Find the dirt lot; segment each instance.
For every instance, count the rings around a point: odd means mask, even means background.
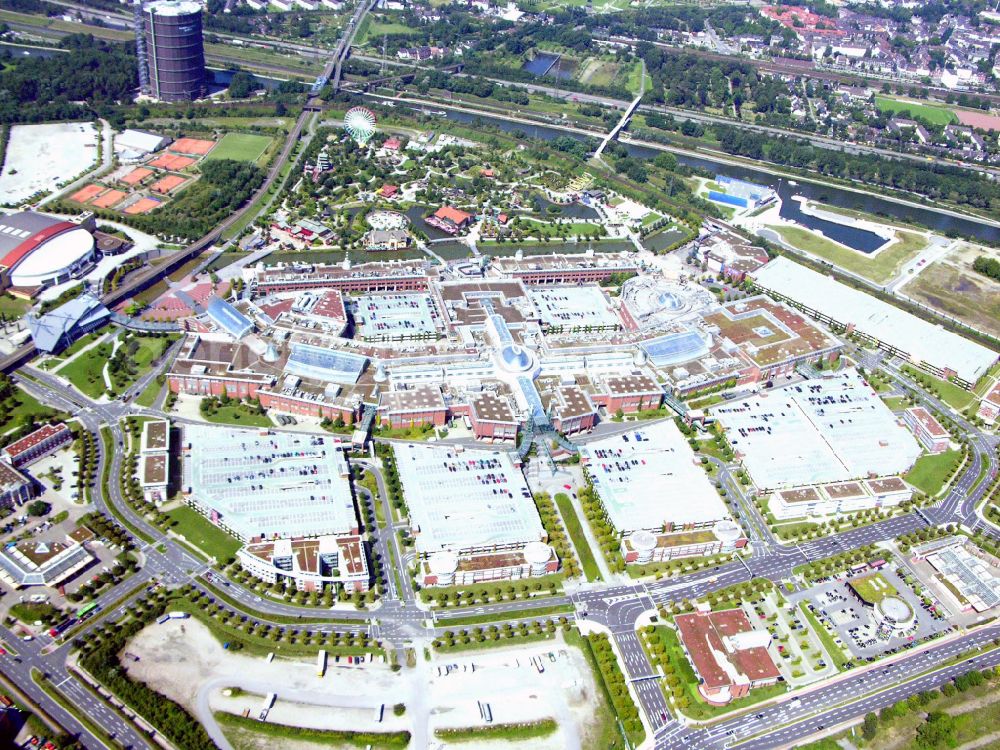
[[[995,336],[1000,336],[1000,284],[972,270],[972,263],[978,255],[1000,257],[1000,251],[966,243],[960,243],[954,251],[921,272],[919,276],[905,288],[905,293],[918,301],[945,312]]]
[[[431,663],[419,658],[417,667],[394,673],[383,663],[352,667],[332,660],[324,678],[317,677],[313,660],[262,659],[225,651],[205,626],[189,618],[147,627],[130,644],[127,651],[140,657],[139,662],[124,662],[132,678],[146,681],[158,691],[182,703],[212,729],[211,711],[241,712],[248,707],[256,716],[266,692],[277,692],[277,701],[267,717],[274,722],[319,728],[391,731],[407,729],[413,733],[412,748],[440,747],[433,733],[436,728],[483,725],[477,701],[490,704],[494,722],[507,723],[554,717],[561,728],[548,738],[532,741],[532,750],[576,750],[585,746],[593,719],[589,706],[596,689],[589,669],[580,651],[566,647],[561,640],[515,649],[495,649],[435,657]],[[238,750],[267,746],[244,733],[234,733],[231,744]],[[461,743],[465,750],[490,750],[506,746],[503,742]],[[403,702],[408,709],[402,718],[393,716],[392,705]],[[386,707],[383,723],[375,722],[374,708],[384,703]],[[222,694],[230,686],[245,692],[234,697]],[[308,750],[311,744],[302,742],[301,750]]]

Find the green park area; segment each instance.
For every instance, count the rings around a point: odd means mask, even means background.
[[[828,261],[845,270],[858,274],[878,283],[889,281],[900,271],[905,263],[910,260],[926,246],[926,239],[921,235],[914,232],[896,230],[898,242],[871,256],[843,246],[809,230],[798,227],[773,225],[769,227],[781,237],[783,241],[793,247]]]
[[[57,374],[67,379],[84,394],[95,399],[108,392],[107,383],[104,377],[104,369],[107,364],[112,394],[119,395],[145,374],[176,338],[175,336],[147,336],[128,333],[116,349],[110,339],[83,351],[56,370]]]
[[[899,100],[883,96],[876,96],[876,105],[879,111],[896,114],[908,112],[911,118],[921,118],[932,124],[941,125],[956,123],[959,119],[950,108],[942,105],[926,104]]]
[[[213,524],[191,507],[184,505],[167,513],[172,522],[171,531],[185,538],[190,544],[219,561],[224,561],[234,556],[241,546],[240,542],[223,530]]]
[[[923,388],[958,411],[962,411],[972,404],[974,397],[973,393],[949,381],[934,376],[908,365],[904,365],[901,370],[908,376],[914,380]]]
[[[938,494],[953,471],[961,461],[961,453],[957,450],[949,450],[938,454],[927,454],[918,458],[911,470],[903,476],[906,481],[921,491],[932,497]]]
[[[16,427],[43,421],[54,415],[54,410],[42,404],[36,399],[25,391],[18,387],[6,376],[0,376],[0,433],[6,433]]]
[[[205,159],[210,160],[229,159],[238,161],[253,162],[258,160],[264,153],[273,140],[269,137],[260,135],[238,133],[227,133],[211,151]]]
[[[588,582],[601,580],[600,571],[591,549],[586,539],[585,533],[578,515],[573,507],[569,496],[564,493],[557,493],[554,498],[567,531],[579,558],[583,572]]]

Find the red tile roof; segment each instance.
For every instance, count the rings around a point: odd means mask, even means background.
[[[471,220],[473,216],[465,212],[454,208],[450,206],[443,206],[435,212],[434,216],[439,219],[449,221],[456,225],[461,225]]]
[[[727,660],[731,668],[751,681],[774,679],[781,675],[765,647],[757,647],[728,651],[723,638],[752,631],[752,627],[745,613],[740,609],[712,612],[697,612],[674,617],[681,640],[688,652],[696,671],[708,689],[715,690],[734,684],[726,669],[720,664],[720,659]]]
[[[37,430],[4,448],[4,452],[12,458],[14,458],[28,451],[40,443],[69,429],[64,423],[59,423],[55,425],[46,424]]]

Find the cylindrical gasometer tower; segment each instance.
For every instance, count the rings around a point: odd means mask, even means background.
[[[185,101],[199,98],[205,94],[205,64],[202,31],[202,10],[199,4],[190,0],[158,0],[143,4],[144,50],[150,96],[163,101]]]

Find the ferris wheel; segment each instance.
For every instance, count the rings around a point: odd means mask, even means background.
[[[370,139],[374,133],[376,128],[376,116],[369,108],[358,106],[347,111],[344,118],[344,127],[350,136],[361,146],[365,145]]]

